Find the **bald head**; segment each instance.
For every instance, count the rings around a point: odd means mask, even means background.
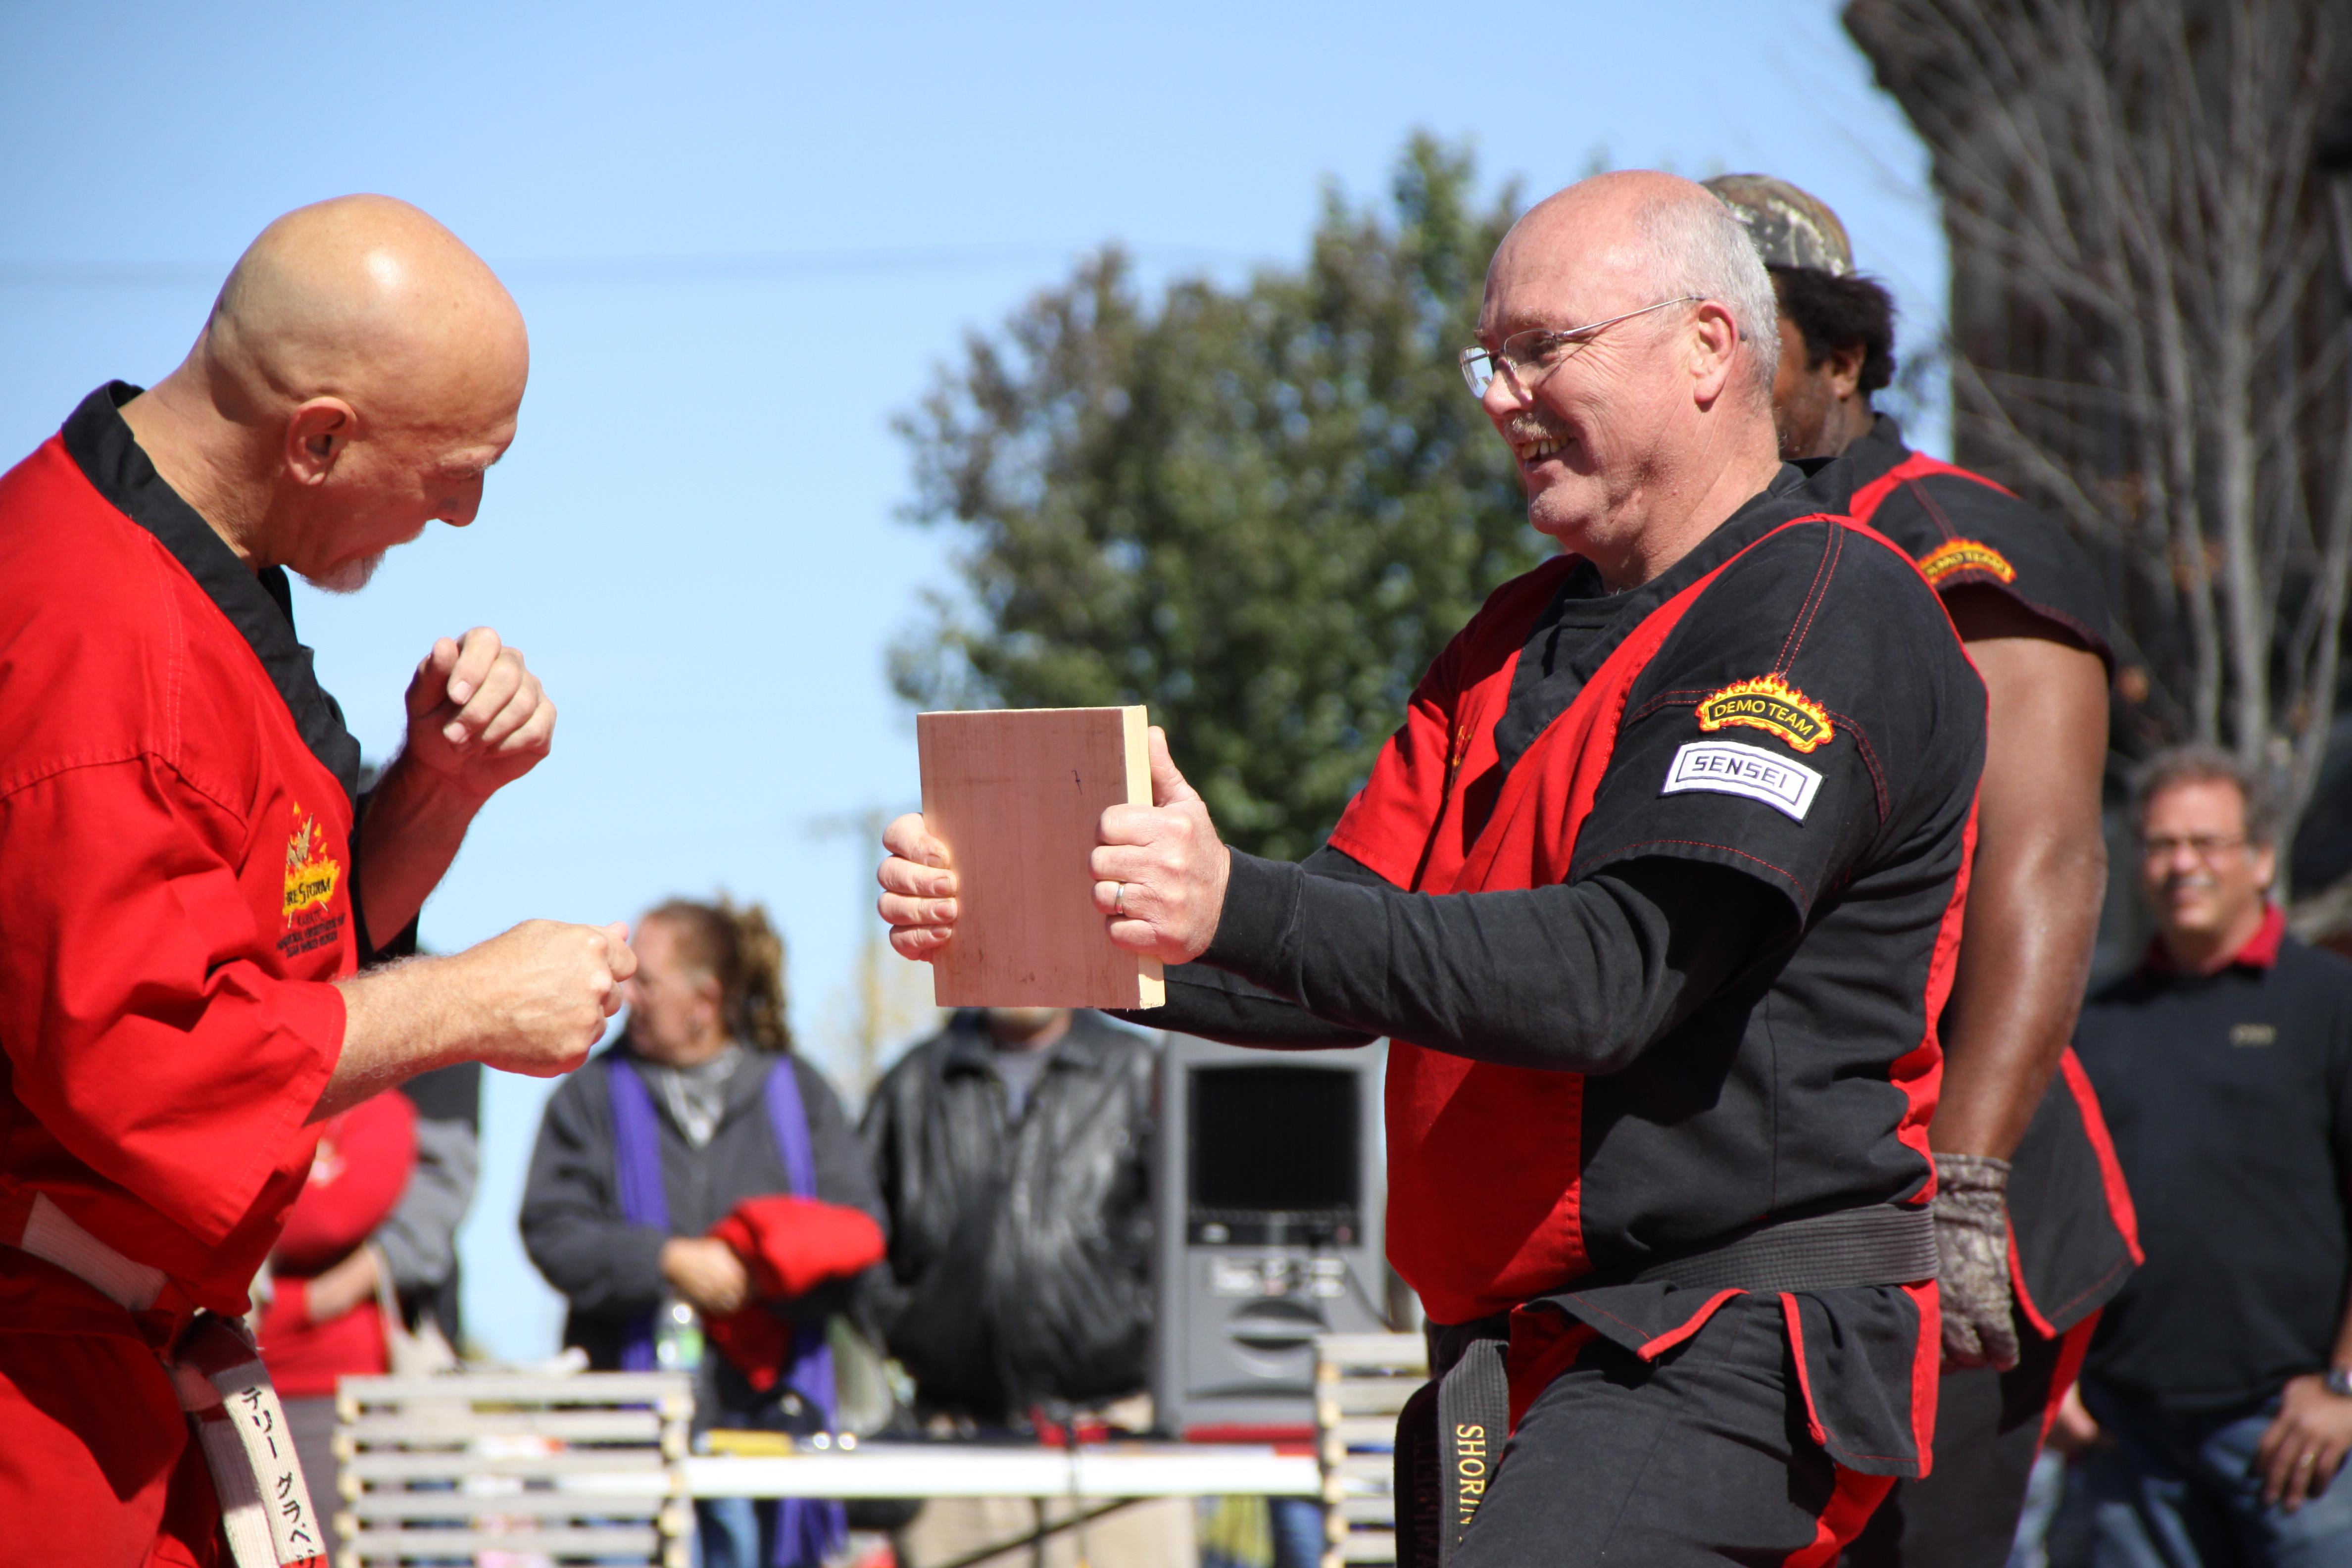
[[[1488,271],[1477,337],[1499,370],[1482,396],[1488,415],[1517,457],[1533,525],[1592,560],[1614,587],[1649,580],[1769,482],[1778,464],[1769,392],[1777,357],[1777,310],[1769,280],[1745,231],[1714,195],[1686,179],[1633,170],[1596,176],[1554,195],[1522,216],[1498,247]]]
[[[272,222],[236,264],[187,362],[123,414],[160,469],[253,566],[282,564],[327,587],[357,587],[390,547],[414,538],[436,517],[462,527],[474,519],[485,471],[510,444],[529,370],[528,341],[519,309],[488,267],[443,226],[406,202],[358,195],[304,206]]]
[[[1559,293],[1632,301],[1580,318],[1591,321],[1652,301],[1687,295],[1720,302],[1727,311],[1742,342],[1741,360],[1750,392],[1767,404],[1778,358],[1778,306],[1769,278],[1746,230],[1712,193],[1694,182],[1656,171],[1629,170],[1601,174],[1565,188],[1528,210],[1507,235],[1489,270],[1490,288],[1497,270],[1510,265],[1520,283]]]
[[[326,395],[355,402],[378,420],[445,422],[488,405],[519,404],[528,368],[528,344],[520,312],[489,268],[440,223],[406,203],[384,196],[354,195],[298,209],[271,223],[246,251],[224,285],[206,329],[205,348],[217,373],[244,384],[258,398],[292,405]]]

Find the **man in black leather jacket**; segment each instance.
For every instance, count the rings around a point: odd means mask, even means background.
[[[875,1089],[861,1131],[889,1216],[889,1268],[872,1301],[877,1327],[917,1385],[919,1409],[992,1426],[1017,1424],[1039,1405],[1057,1414],[1130,1396],[1144,1387],[1149,1329],[1150,1154],[1156,1053],[1148,1039],[1088,1011],[1002,1009],[959,1012],[940,1034],[908,1051]]]

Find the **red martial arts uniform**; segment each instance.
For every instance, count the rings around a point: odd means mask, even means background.
[[[346,1019],[335,982],[359,961],[351,852],[358,752],[293,633],[282,573],[257,578],[155,472],[116,410],[137,392],[119,383],[90,395],[58,435],[0,479],[0,1564],[209,1564],[225,1560],[215,1490],[163,1363],[199,1310],[236,1316],[309,1171],[317,1131],[307,1122],[336,1065]]]

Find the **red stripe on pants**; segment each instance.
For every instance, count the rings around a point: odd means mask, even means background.
[[[1893,1477],[1865,1475],[1841,1466],[1836,1468],[1836,1484],[1832,1496],[1820,1515],[1812,1542],[1784,1559],[1784,1568],[1826,1568],[1858,1534],[1893,1485]]]

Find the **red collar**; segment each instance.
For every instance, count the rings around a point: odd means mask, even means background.
[[[2264,917],[2258,930],[2221,969],[2240,966],[2263,972],[2274,967],[2285,931],[2285,914],[2281,905],[2266,904]],[[2159,937],[2152,938],[2142,965],[2145,972],[2160,974],[2180,973]]]

